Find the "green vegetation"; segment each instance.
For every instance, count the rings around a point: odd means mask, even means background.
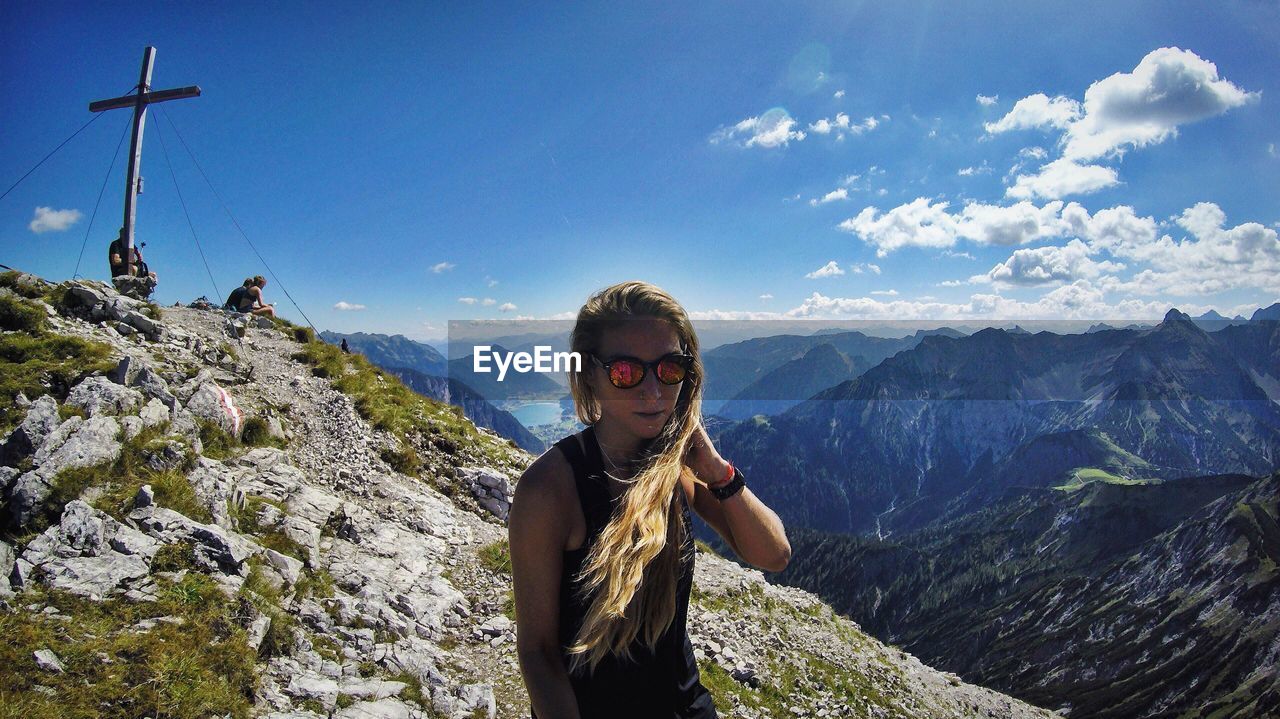
[[[143,485],[151,485],[157,504],[177,511],[201,522],[210,522],[212,518],[208,510],[200,503],[184,474],[194,457],[189,454],[181,467],[159,471],[147,465],[147,458],[160,447],[181,438],[166,437],[167,424],[143,430],[138,436],[123,443],[121,454],[117,460],[99,465],[63,470],[51,480],[52,491],[27,529],[37,533],[59,521],[66,504],[78,498],[90,487],[101,490],[92,505],[120,521],[132,510],[135,496]]]
[[[428,467],[420,455],[420,449],[429,445],[440,453],[454,455],[463,447],[473,447],[492,465],[505,467],[510,465],[509,452],[505,442],[480,433],[462,414],[461,410],[415,393],[394,376],[372,365],[362,354],[343,354],[339,348],[315,339],[308,328],[297,328],[298,339],[308,339],[292,358],[310,365],[313,375],[331,380],[335,388],[351,397],[357,412],[377,430],[388,432],[397,439],[398,448],[383,453],[383,459],[403,473],[415,474],[424,469],[431,469],[433,477],[442,474],[445,465],[454,464],[452,460]]]
[[[1052,488],[1059,491],[1072,492],[1081,489],[1093,482],[1100,482],[1118,485],[1139,485],[1156,483],[1162,481],[1157,479],[1131,479],[1113,474],[1104,469],[1095,467],[1076,468],[1071,474],[1071,478],[1067,483],[1056,486]]]
[[[503,539],[481,548],[479,552],[481,564],[492,573],[511,575],[511,558],[508,540]]]
[[[255,416],[244,419],[241,429],[240,441],[244,446],[253,447],[261,447],[268,446],[283,449],[288,445],[283,439],[271,435],[268,422],[263,418]]]
[[[277,526],[261,524],[261,516],[265,507],[273,506],[283,514],[285,510],[283,503],[257,495],[248,495],[243,505],[238,506],[234,503],[229,503],[229,512],[236,531],[254,536],[256,542],[260,545],[307,563],[309,559],[307,549],[287,535]]]
[[[47,393],[59,400],[64,399],[72,386],[90,374],[107,372],[116,365],[109,359],[113,350],[107,345],[49,332],[46,328],[46,313],[44,308],[24,299],[7,294],[0,294],[0,347],[0,433],[7,434],[25,414],[14,406],[13,401],[20,392],[32,400]]]
[[[137,603],[116,599],[95,602],[62,592],[34,589],[23,595],[23,604],[50,605],[59,611],[56,615],[20,609],[0,613],[0,632],[6,639],[0,646],[0,719],[75,719],[153,717],[157,719],[193,719],[214,716],[250,717],[256,685],[253,654],[240,624],[237,602],[228,598],[208,576],[191,572],[177,582],[156,578],[160,588],[158,601]],[[65,674],[39,670],[32,653],[45,649],[53,651],[65,667]],[[162,618],[148,631],[134,628],[139,621]]]
[[[293,645],[293,634],[298,625],[295,617],[281,608],[281,593],[266,577],[263,571],[263,559],[259,556],[252,556],[248,561],[250,570],[238,594],[241,601],[247,603],[270,619],[270,624],[258,651],[258,657],[262,659],[288,655]]]
[[[212,459],[223,460],[236,456],[241,445],[240,441],[233,435],[229,433],[217,423],[201,418],[198,423],[203,455]]]

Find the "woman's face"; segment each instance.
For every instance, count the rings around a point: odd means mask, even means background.
[[[607,372],[594,361],[586,359],[584,369],[589,369],[588,379],[600,403],[602,420],[639,438],[647,440],[657,437],[675,409],[683,383],[668,385],[659,382],[652,368],[647,369],[643,380],[638,386],[627,389],[616,388],[609,380]],[[598,350],[600,362],[607,362],[616,357],[623,356],[633,357],[645,362],[653,362],[666,355],[682,351],[679,336],[671,324],[656,318],[640,318],[626,321],[604,332]]]

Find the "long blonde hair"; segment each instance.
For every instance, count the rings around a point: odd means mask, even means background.
[[[668,322],[676,332],[685,354],[692,356],[691,370],[683,381],[674,411],[661,432],[645,449],[642,467],[630,482],[620,506],[595,541],[581,570],[581,596],[591,602],[570,650],[570,672],[591,671],[610,653],[629,658],[631,644],[639,635],[651,650],[675,617],[677,581],[686,528],[675,492],[683,470],[683,457],[700,420],[703,373],[696,334],[686,312],[672,296],[652,284],[631,280],[598,291],[581,307],[571,338],[571,349],[584,358],[599,351],[604,332],[622,327],[630,320],[654,318]],[[578,419],[591,426],[601,419],[601,405],[583,372],[570,372],[569,381]]]

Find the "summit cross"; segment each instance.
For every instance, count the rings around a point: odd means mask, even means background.
[[[142,143],[146,109],[149,104],[201,96],[201,91],[198,85],[157,91],[152,91],[150,85],[156,49],[149,46],[145,48],[139,82],[133,93],[119,97],[91,102],[88,107],[92,113],[127,107],[133,107],[133,118],[130,157],[126,182],[123,230],[125,241],[124,259],[127,273],[132,275],[134,271],[133,261],[134,231],[136,212],[136,196],[140,193],[141,179],[139,175]]]

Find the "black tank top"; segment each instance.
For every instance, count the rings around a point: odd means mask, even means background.
[[[717,715],[710,695],[700,681],[699,672],[687,632],[688,605],[692,587],[695,553],[688,506],[682,487],[677,487],[685,528],[677,590],[676,612],[672,622],[652,651],[639,637],[632,646],[632,659],[628,661],[613,655],[606,656],[590,676],[569,676],[582,719],[624,718],[665,719],[715,719]],[[588,552],[611,517],[614,505],[604,473],[603,457],[592,427],[583,432],[586,454],[573,434],[556,444],[573,468],[576,488],[587,527],[586,538],[581,548],[564,552],[560,589],[559,639],[562,650],[571,644],[583,622],[590,603],[578,597],[578,576]],[[567,668],[569,661],[567,653],[562,653]]]

